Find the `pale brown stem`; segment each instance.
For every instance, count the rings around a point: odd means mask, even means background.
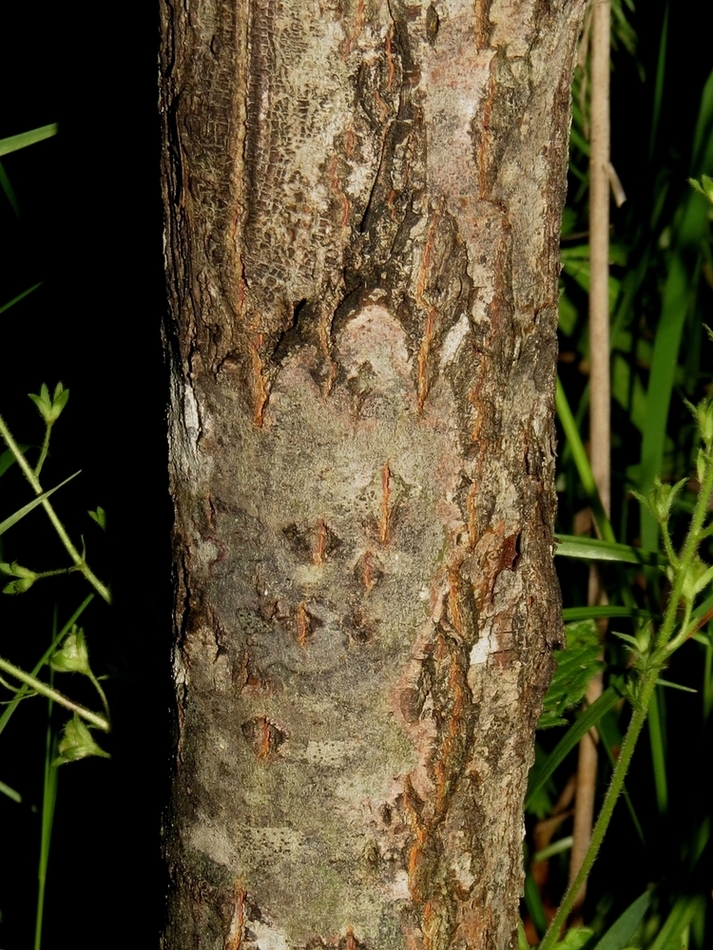
[[[610,135],[609,116],[610,30],[610,0],[594,0],[592,20],[591,93],[590,222],[590,455],[593,474],[605,513],[609,518],[611,507],[610,474],[610,396],[608,268],[609,246]],[[570,885],[577,875],[590,842],[593,820],[597,764],[596,734],[594,730],[580,742],[577,780],[576,803],[570,871]],[[598,570],[592,565],[589,588],[589,604],[599,604],[604,595]],[[586,695],[587,702],[592,704],[602,692],[602,678],[599,674],[589,684]],[[576,897],[575,912],[582,906],[586,893],[586,881]]]

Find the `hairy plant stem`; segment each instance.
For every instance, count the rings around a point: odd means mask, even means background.
[[[627,772],[640,734],[646,721],[649,707],[658,678],[671,653],[686,640],[687,624],[684,620],[682,634],[672,639],[675,628],[685,580],[696,556],[713,486],[713,459],[707,451],[705,477],[700,490],[661,627],[654,640],[653,650],[646,660],[633,698],[634,712],[622,744],[621,751],[586,853],[578,873],[569,886],[554,918],[538,950],[552,950],[558,941],[561,930],[574,906],[577,896],[593,865],[609,825],[618,798],[622,790]],[[686,619],[690,613],[691,604],[686,604]]]
[[[99,594],[107,603],[111,603],[111,595],[109,590],[95,575],[75,547],[48,499],[44,499],[41,503],[65,548],[76,566]],[[18,446],[1,415],[0,417],[0,434],[11,451],[23,473],[37,495],[44,494],[39,480]]]
[[[76,703],[52,687],[33,676],[1,657],[0,658],[0,669],[27,685],[36,692],[76,713],[90,723],[106,732],[110,731],[109,722],[103,717]]]

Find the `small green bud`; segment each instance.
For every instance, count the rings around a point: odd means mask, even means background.
[[[657,521],[662,524],[667,524],[670,517],[671,508],[677,496],[686,483],[686,479],[679,481],[676,485],[672,485],[665,483],[662,484],[657,476],[654,480],[654,486],[647,500],[647,504]]]
[[[104,509],[99,505],[95,511],[89,510],[88,513],[91,518],[104,530],[106,531],[106,514]]]
[[[54,394],[50,398],[48,387],[43,382],[39,394],[28,394],[29,398],[35,403],[43,419],[47,425],[52,425],[59,417],[66,404],[69,397],[69,390],[64,388],[60,381],[55,388]]]
[[[697,191],[701,194],[705,196],[710,203],[713,204],[713,179],[706,175],[702,175],[701,182],[691,178],[688,179],[689,184]]]
[[[16,562],[9,563],[5,562],[0,562],[0,572],[17,579],[10,582],[3,588],[3,592],[9,594],[16,594],[26,592],[34,583],[40,575],[35,572],[20,565]]]
[[[89,729],[76,712],[73,718],[66,723],[61,741],[58,747],[59,754],[52,764],[56,766],[71,761],[75,761],[93,755],[109,758],[109,754],[102,750],[94,740]]]
[[[697,460],[697,475],[699,483],[702,485],[705,479],[705,475],[707,464],[707,459],[705,451],[703,449],[699,449]]]
[[[639,654],[643,657],[648,655],[652,637],[653,628],[651,622],[647,622],[637,629],[636,634],[636,641]]]
[[[88,653],[85,637],[82,629],[75,626],[63,642],[60,649],[55,652],[50,661],[51,667],[58,672],[78,672],[88,676],[90,672]]]
[[[688,602],[692,603],[695,597],[710,583],[713,578],[713,569],[704,563],[700,558],[696,557],[688,569],[684,577],[682,589],[682,597]]]

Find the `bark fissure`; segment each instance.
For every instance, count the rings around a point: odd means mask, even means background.
[[[563,198],[570,75],[582,0],[541,4],[444,0],[418,4],[372,0],[188,1],[181,9],[165,4],[162,88],[169,319],[164,330],[171,367],[171,484],[175,503],[176,757],[165,844],[172,884],[164,946],[272,950],[326,946],[349,950],[513,947],[521,872],[521,810],[536,718],[560,624],[552,561],[553,453],[552,417],[558,263],[557,232]]]

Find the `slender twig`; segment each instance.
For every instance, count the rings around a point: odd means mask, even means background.
[[[57,690],[1,657],[0,658],[0,670],[4,671],[40,694],[54,701],[82,717],[90,723],[106,732],[110,731],[109,722],[103,717],[89,710],[65,696]]]
[[[44,499],[41,503],[65,548],[77,567],[107,603],[111,603],[111,595],[108,589],[96,576],[91,570],[85,560],[79,553],[72,542],[48,499]],[[1,415],[0,417],[0,433],[34,491],[36,495],[41,495],[43,490],[35,473],[27,461],[14,439]]]
[[[609,519],[611,514],[610,433],[609,251],[610,133],[609,100],[610,38],[610,0],[595,0],[592,10],[591,75],[590,198],[589,202],[590,246],[589,334],[590,340],[590,458],[592,472],[605,515]],[[572,850],[570,860],[570,882],[577,877],[589,845],[592,829],[598,758],[596,732],[592,731],[582,738],[579,749]],[[589,605],[599,605],[605,595],[598,566],[590,566]],[[603,679],[600,671],[590,682],[585,696],[590,706],[603,692]],[[574,905],[580,908],[586,895],[586,876]]]
[[[707,446],[706,471],[680,558],[680,567],[676,572],[662,624],[654,639],[652,652],[646,658],[642,658],[640,679],[633,687],[634,712],[622,744],[621,751],[585,856],[579,871],[570,884],[559,908],[538,950],[552,950],[559,938],[560,932],[574,906],[581,887],[589,874],[609,825],[618,797],[621,792],[637,741],[644,725],[657,680],[672,651],[683,642],[680,634],[674,637],[685,582],[695,559],[702,535],[703,524],[708,511],[708,503],[713,491],[713,459]],[[690,615],[690,602],[686,611]]]

